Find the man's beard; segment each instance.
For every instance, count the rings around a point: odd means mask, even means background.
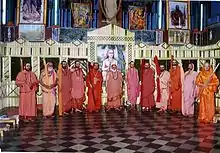
[[[166,70],[162,69],[160,71],[162,72]]]
[[[62,66],[63,69],[67,69],[67,66]]]
[[[112,69],[112,72],[116,72],[118,70],[116,69]]]
[[[30,71],[30,69],[25,68],[26,71]]]

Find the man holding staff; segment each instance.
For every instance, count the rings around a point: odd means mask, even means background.
[[[198,75],[196,79],[196,84],[199,88],[199,97],[200,101],[199,106],[199,118],[198,118],[200,122],[209,123],[213,122],[213,118],[215,113],[214,98],[214,93],[217,92],[217,88],[219,84],[219,81],[216,75],[215,74],[216,69],[218,68],[219,64],[216,67],[214,71],[213,70],[210,65],[209,63],[205,63],[202,69]]]

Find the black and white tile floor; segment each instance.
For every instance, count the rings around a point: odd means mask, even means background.
[[[129,113],[123,112],[108,112],[110,113],[77,114],[77,113],[70,117],[42,120],[40,117],[36,122],[25,124],[21,123],[19,128],[6,134],[3,141],[0,145],[1,151],[44,152],[80,152],[103,153],[134,153],[196,153],[220,153],[220,124],[199,124],[192,118],[185,118],[179,115],[171,114],[158,114],[153,112],[137,113],[133,112]]]

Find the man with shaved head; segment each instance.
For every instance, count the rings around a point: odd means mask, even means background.
[[[161,97],[159,102],[156,102],[157,109],[158,108],[160,108],[159,112],[166,111],[167,109],[169,94],[169,85],[170,75],[168,71],[164,69],[166,68],[165,67],[164,65],[160,65],[160,70],[161,72],[159,76],[160,83],[160,87]]]
[[[33,121],[37,114],[36,109],[36,92],[38,88],[38,81],[36,75],[31,71],[31,67],[30,63],[26,63],[24,67],[24,70],[19,73],[16,78],[16,85],[20,88],[19,103],[19,115],[25,122],[28,121]]]
[[[132,60],[129,65],[130,66],[128,70],[127,71],[126,78],[127,86],[127,90],[128,100],[131,104],[131,108],[134,109],[135,107],[135,105],[137,101],[137,99],[139,95],[140,90],[139,79],[138,71],[135,67],[135,64]]]
[[[144,111],[147,110],[147,111],[152,109],[155,105],[154,95],[155,87],[155,75],[154,71],[151,67],[149,63],[145,63],[143,70],[141,76],[142,74],[141,91],[141,103],[140,103],[142,107],[143,112]]]
[[[213,71],[209,63],[205,63],[202,69],[198,75],[196,79],[196,84],[199,88],[199,101],[200,99],[199,106],[199,118],[198,116],[199,121],[206,123],[208,123],[213,122],[213,118],[215,113],[214,100],[214,93],[217,92],[217,88],[219,84],[219,81],[217,77]]]
[[[197,90],[195,80],[196,82],[196,78],[198,74],[195,70],[194,72],[194,65],[193,63],[189,63],[188,66],[188,71],[185,72],[184,83],[184,97],[183,108],[182,112],[184,116],[188,116],[189,117],[193,116],[194,112],[194,102],[197,95]]]
[[[182,90],[181,73],[181,67],[180,67],[178,62],[175,59],[172,63],[172,66],[170,70],[170,98],[169,96],[170,104],[170,109],[174,112],[176,112],[181,113],[182,107]]]

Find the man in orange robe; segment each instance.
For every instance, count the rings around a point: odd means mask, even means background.
[[[88,100],[87,111],[91,112],[94,111],[98,112],[99,111],[101,107],[102,89],[102,83],[103,81],[102,74],[99,70],[99,65],[98,63],[94,63],[93,68],[91,68],[87,76],[86,80],[86,84],[88,88]]]
[[[201,71],[198,75],[196,79],[196,84],[199,88],[199,100],[200,98],[199,106],[199,115],[198,119],[202,122],[209,123],[209,122],[213,122],[213,118],[215,113],[214,98],[214,93],[217,92],[217,88],[219,84],[219,81],[217,77],[213,72],[212,68],[211,68],[209,63],[205,63],[204,66]]]
[[[82,69],[80,66],[80,62],[79,61],[75,61],[75,66],[70,68],[71,72],[71,83],[70,81],[71,87],[71,97],[73,108],[74,110],[75,108],[75,112],[82,112],[83,107],[83,103],[85,100],[85,90],[84,77]]]
[[[181,74],[181,68],[178,64],[176,60],[174,60],[172,64],[172,66],[170,70],[170,98],[169,96],[170,104],[170,109],[173,111],[181,112],[182,106],[182,91]]]
[[[67,62],[66,61],[62,61],[61,64],[61,66],[58,71],[58,84],[59,100],[59,109],[62,109],[58,111],[60,116],[64,115],[68,115],[72,107],[72,105],[70,101],[70,96],[71,96],[70,92],[71,84],[70,85],[71,79],[70,72],[68,68]]]
[[[106,83],[107,83],[106,87],[107,95],[107,111],[113,108],[117,110],[120,110],[121,105],[122,91],[122,86],[123,80],[122,73],[117,69],[117,65],[113,63],[112,68],[107,74]]]
[[[24,119],[25,122],[29,121],[33,121],[37,114],[36,109],[37,102],[36,101],[36,92],[38,88],[38,81],[36,75],[31,71],[31,67],[30,63],[27,63],[24,68],[24,70],[19,73],[18,74],[16,78],[16,84],[19,88],[20,86],[19,104],[19,116]]]
[[[146,109],[147,111],[152,109],[155,105],[154,95],[155,87],[155,81],[154,76],[155,74],[153,69],[151,68],[149,63],[145,63],[144,66],[142,74],[142,79],[143,79],[141,83],[141,106],[144,112]]]

